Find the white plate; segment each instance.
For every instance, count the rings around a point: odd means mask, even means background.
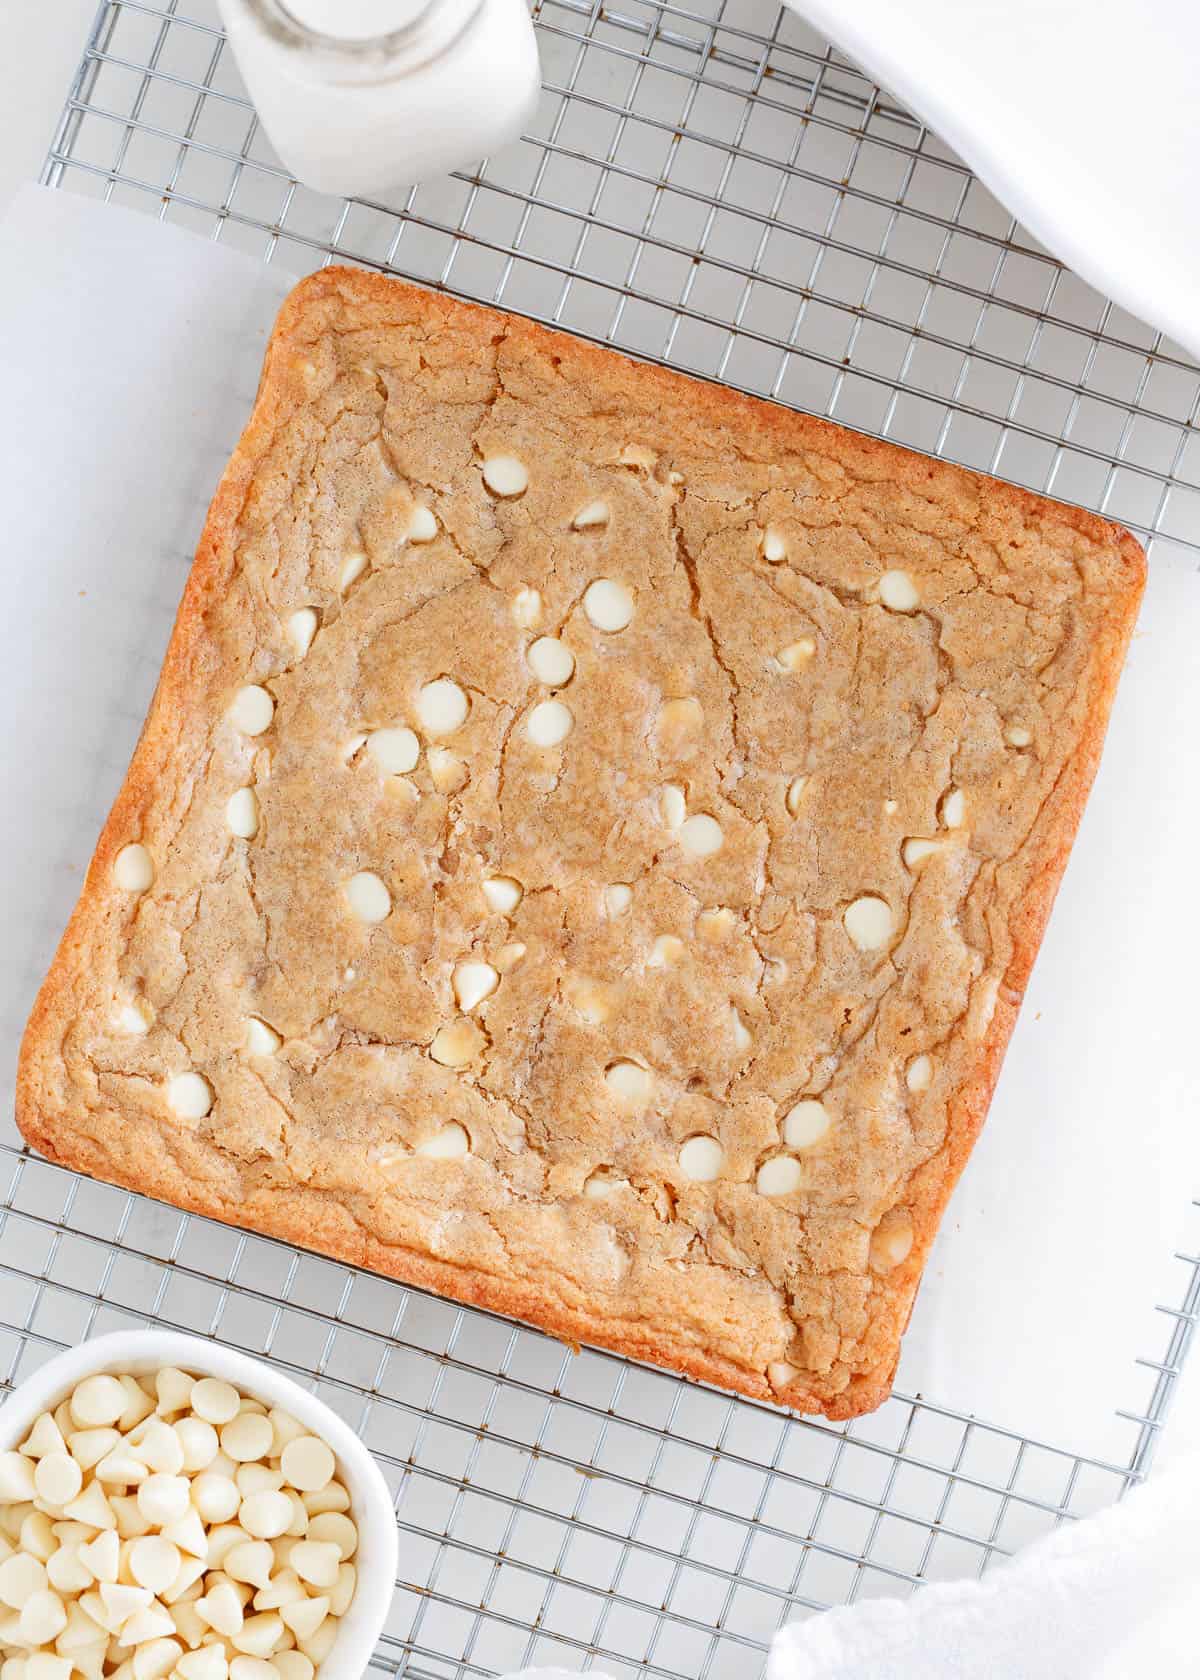
[[[317,1672],[318,1680],[362,1680],[392,1601],[398,1562],[398,1540],[391,1495],[379,1467],[351,1429],[327,1406],[271,1366],[220,1345],[183,1334],[150,1330],[112,1333],[84,1343],[49,1360],[18,1387],[0,1411],[0,1451],[17,1447],[41,1412],[54,1409],[84,1377],[98,1373],[141,1375],[168,1366],[227,1380],[245,1394],[270,1406],[282,1406],[331,1447],[351,1500],[350,1513],[359,1530],[359,1547],[354,1559],[357,1575],[355,1597],[340,1623],[336,1641]]]

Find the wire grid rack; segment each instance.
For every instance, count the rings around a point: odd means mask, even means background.
[[[1100,297],[1038,248],[941,142],[791,14],[763,1],[541,0],[536,9],[546,91],[530,134],[486,164],[376,203],[318,198],[287,176],[257,126],[209,0],[112,0],[100,7],[46,165],[47,182],[143,209],[302,271],[333,259],[399,272],[1091,506],[1135,528],[1158,563],[1195,567],[1200,546],[1200,372],[1180,351]],[[484,1675],[534,1662],[634,1676],[745,1680],[782,1622],[829,1605],[971,1574],[1056,1524],[1107,1504],[1145,1474],[1200,1307],[1200,1256],[1176,1254],[1173,1290],[1147,1317],[1146,1344],[1108,1461],[1063,1452],[922,1398],[897,1395],[874,1416],[840,1427],[790,1418],[590,1350],[575,1355],[535,1332],[82,1179],[0,1142],[0,1368],[9,1387],[60,1346],[120,1325],[160,1321],[269,1355],[300,1376],[358,1428],[391,1479],[402,1536],[402,1571],[375,1667],[422,1680]]]

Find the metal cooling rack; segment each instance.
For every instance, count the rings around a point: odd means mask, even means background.
[[[1097,508],[1139,531],[1157,563],[1196,565],[1200,541],[1200,371],[1175,347],[1098,296],[1039,249],[940,142],[801,23],[766,0],[697,0],[692,4],[542,0],[537,10],[546,91],[531,134],[480,168],[371,204],[317,198],[281,170],[245,99],[209,0],[115,0],[100,7],[47,162],[46,181],[145,210],[303,271],[329,259],[363,263],[534,315],[575,331]],[[969,1574],[1056,1524],[1108,1503],[1145,1473],[1200,1306],[1200,1256],[1176,1255],[1174,1290],[1146,1319],[1146,1343],[1110,1461],[1071,1455],[919,1398],[896,1396],[875,1415],[842,1428],[791,1419],[595,1352],[574,1355],[534,1332],[75,1177],[0,1143],[0,1368],[10,1386],[59,1346],[122,1324],[162,1321],[272,1356],[308,1381],[363,1433],[395,1487],[403,1572],[375,1667],[422,1680],[457,1680],[536,1662],[674,1680],[745,1680],[781,1622],[827,1605]]]

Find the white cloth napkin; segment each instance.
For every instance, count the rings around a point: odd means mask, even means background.
[[[1197,1627],[1200,1616],[1200,1453],[1132,1492],[1123,1502],[1078,1523],[1065,1525],[977,1581],[931,1585],[907,1600],[881,1599],[835,1609],[783,1629],[773,1642],[766,1680],[1148,1680],[1153,1675],[1179,1680],[1200,1671]],[[506,1680],[573,1680],[566,1670],[531,1669]]]

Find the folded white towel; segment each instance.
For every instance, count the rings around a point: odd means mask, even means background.
[[[1060,1528],[989,1572],[984,1580],[930,1585],[906,1600],[874,1600],[832,1610],[783,1629],[773,1642],[766,1680],[1150,1680],[1151,1675],[1178,1680],[1200,1673],[1200,1453],[1178,1463],[1102,1513]],[[534,1669],[507,1680],[573,1680],[565,1669]],[[660,1661],[670,1667],[669,1643],[663,1644]]]

